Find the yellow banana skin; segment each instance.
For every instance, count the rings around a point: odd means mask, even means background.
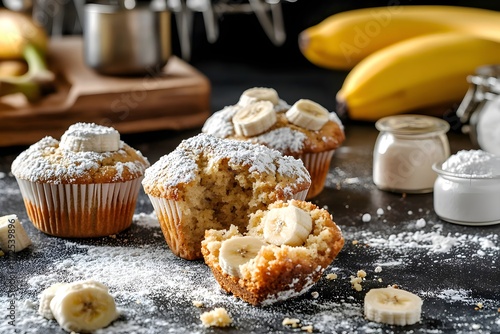
[[[23,52],[26,45],[30,44],[36,47],[41,53],[45,53],[47,51],[48,43],[48,36],[41,26],[38,26],[30,17],[25,14],[4,9],[0,9],[0,30],[1,34],[0,39],[0,59],[23,59],[24,57]]]
[[[332,15],[316,25],[301,32],[299,36],[299,47],[304,57],[317,66],[337,70],[350,70],[363,59],[376,51],[403,40],[432,33],[455,32],[463,32],[488,39],[500,41],[500,13],[492,10],[454,6],[424,5],[426,6],[391,6],[359,9],[347,11]]]
[[[353,69],[349,72],[341,88],[336,95],[340,114],[347,115],[350,119],[365,121],[375,121],[382,117],[408,112],[453,102],[459,102],[468,90],[467,75],[474,73],[477,67],[487,64],[500,64],[500,42],[461,33],[451,32],[426,35],[415,37],[399,42],[375,52],[363,60]]]
[[[16,93],[23,93],[29,102],[37,102],[42,96],[45,90],[52,89],[52,85],[56,75],[48,69],[46,55],[48,48],[48,36],[41,26],[37,25],[31,18],[25,14],[4,9],[0,9],[0,62],[5,61],[9,62],[22,60],[26,62],[28,69],[20,75],[11,75],[14,73],[4,72],[0,73],[0,97]]]

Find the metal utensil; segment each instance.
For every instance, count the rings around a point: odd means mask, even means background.
[[[84,8],[84,58],[87,65],[100,73],[108,75],[141,75],[158,73],[166,64],[171,54],[171,36],[170,13],[167,9],[147,4],[137,4],[132,0],[120,0],[112,3],[87,3]]]

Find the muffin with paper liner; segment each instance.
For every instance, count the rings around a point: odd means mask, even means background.
[[[260,144],[277,150],[286,155],[301,159],[311,176],[311,186],[306,199],[313,198],[323,191],[334,152],[345,140],[344,126],[335,112],[331,112],[316,102],[308,99],[299,99],[292,106],[280,98],[276,90],[265,87],[255,87],[246,90],[242,93],[237,103],[226,107],[213,113],[206,121],[202,128],[202,132],[222,138],[242,140]]]
[[[43,232],[54,236],[75,238],[98,237],[119,233],[131,225],[140,188],[140,183],[149,164],[148,160],[139,152],[120,140],[120,133],[113,128],[90,123],[77,123],[70,126],[62,136],[60,141],[50,136],[46,136],[18,155],[12,164],[12,174],[16,177],[29,218],[36,228]]]
[[[245,230],[248,223],[248,215],[279,200],[304,199],[310,186],[310,176],[300,160],[282,154],[265,146],[242,141],[223,139],[202,133],[184,140],[170,153],[162,157],[146,170],[142,184],[152,203],[166,241],[172,252],[180,257],[190,260],[202,259],[201,243],[207,229],[226,229],[232,224]]]

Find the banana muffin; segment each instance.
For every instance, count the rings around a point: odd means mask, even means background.
[[[189,260],[202,259],[201,242],[207,229],[224,229],[233,224],[243,229],[247,226],[249,214],[266,207],[275,201],[295,198],[304,199],[310,186],[310,177],[302,162],[292,157],[284,156],[279,152],[261,145],[240,141],[219,138],[202,133],[181,142],[175,150],[161,158],[145,171],[145,177],[142,182],[145,192],[150,198],[167,243],[174,254]]]
[[[215,278],[223,289],[253,305],[266,305],[297,296],[307,291],[319,279],[326,268],[331,264],[343,247],[344,241],[341,231],[328,212],[309,202],[298,200],[290,200],[286,202],[280,201],[272,204],[265,210],[259,210],[251,215],[247,231],[243,234],[233,225],[227,229],[217,230],[213,229],[206,231],[202,246],[202,251],[205,261],[212,271]]]
[[[306,99],[301,99],[290,105],[280,98],[275,89],[263,87],[255,87],[244,91],[235,105],[227,106],[221,110],[214,112],[206,121],[202,128],[202,132],[222,138],[228,138],[258,143],[277,150],[286,155],[292,156],[303,161],[311,176],[311,186],[306,198],[309,199],[318,195],[323,190],[334,152],[344,142],[345,138],[343,125],[335,112],[330,112],[316,102]]]
[[[48,234],[61,237],[100,237],[118,233],[131,225],[140,188],[140,182],[149,163],[141,153],[121,141],[119,132],[113,128],[90,123],[77,123],[70,126],[62,136],[60,141],[50,136],[45,137],[21,153],[13,162],[11,168],[20,188],[29,218],[36,228]]]

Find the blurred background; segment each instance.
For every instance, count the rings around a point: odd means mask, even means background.
[[[188,63],[207,77],[210,83],[210,112],[219,110],[225,106],[235,103],[243,90],[256,86],[274,87],[285,101],[293,102],[301,98],[309,98],[321,104],[330,110],[337,110],[336,95],[349,71],[323,68],[315,65],[305,58],[299,49],[298,38],[302,31],[319,23],[333,14],[359,8],[387,6],[426,5],[450,5],[500,10],[500,2],[490,1],[360,1],[290,0],[270,0],[262,1],[265,14],[269,16],[271,7],[278,11],[273,12],[275,28],[279,30],[275,36],[266,31],[263,23],[256,12],[249,7],[248,0],[152,0],[160,6],[166,6],[171,12],[170,30],[171,40],[170,45],[172,54]],[[83,0],[3,0],[2,5],[12,10],[26,12],[42,25],[51,38],[66,36],[81,36],[83,31],[83,7],[87,2]],[[126,5],[135,0],[118,0]],[[136,0],[139,5],[144,0]],[[109,0],[109,4],[117,0]]]
[[[318,23],[329,16],[339,12],[360,8],[383,6],[406,5],[450,5],[482,8],[496,10],[500,10],[500,2],[483,0],[479,1],[423,1],[415,0],[393,1],[362,0],[352,1],[300,0],[286,1],[275,0],[268,3],[280,2],[286,36],[285,42],[279,46],[274,45],[265,33],[255,14],[251,11],[233,13],[228,9],[224,14],[216,14],[216,24],[219,30],[217,40],[212,42],[207,39],[207,31],[203,14],[203,1],[195,0],[187,3],[193,7],[191,42],[191,56],[189,61],[194,64],[212,60],[231,62],[244,62],[251,65],[256,64],[260,66],[283,65],[287,66],[293,63],[300,65],[310,64],[300,53],[297,42],[298,34],[305,29]],[[37,21],[42,22],[47,31],[55,35],[82,34],[82,28],[79,19],[82,15],[81,8],[86,0],[3,0],[1,5],[18,10],[31,11]],[[182,57],[177,24],[174,14],[172,23],[172,48],[173,54]],[[224,2],[234,5],[248,3],[244,0],[233,0],[229,1],[213,0],[213,4]],[[180,0],[167,0],[172,9],[180,7]],[[138,4],[147,0],[137,0]]]

